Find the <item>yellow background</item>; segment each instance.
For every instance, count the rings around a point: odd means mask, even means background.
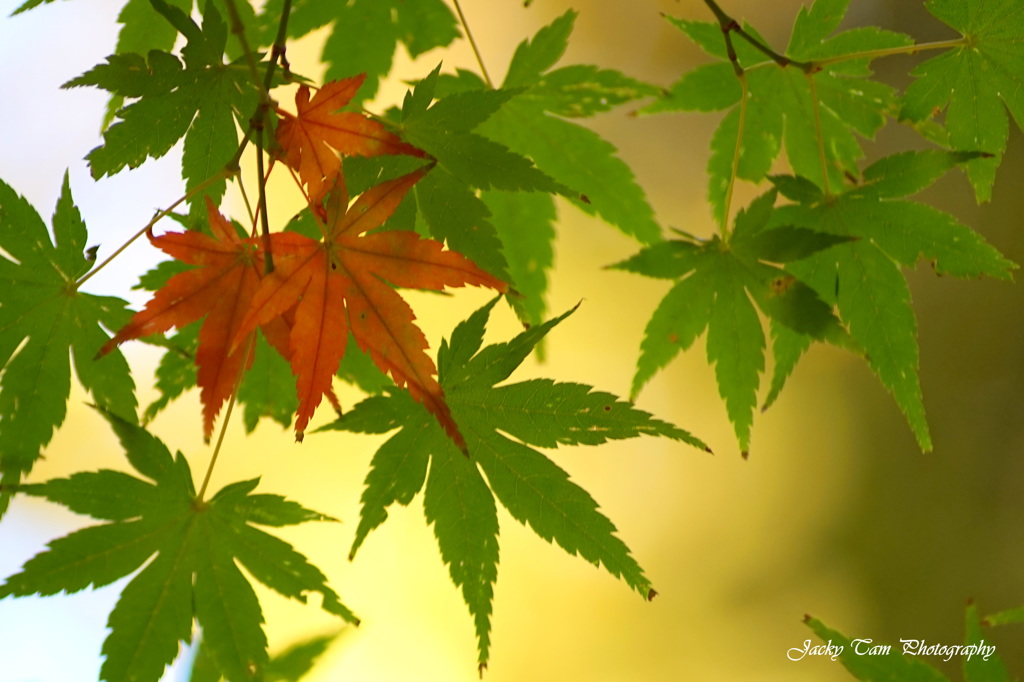
[[[922,456],[896,406],[860,360],[832,348],[815,347],[802,362],[776,406],[756,418],[750,460],[741,460],[700,341],[648,384],[637,405],[696,433],[715,448],[714,456],[668,441],[645,439],[547,453],[595,497],[660,593],[649,604],[608,574],[542,541],[501,511],[501,563],[495,593],[489,680],[625,680],[822,681],[851,679],[839,665],[823,659],[789,662],[785,652],[814,637],[801,621],[809,613],[852,636],[891,642],[907,637],[949,644],[961,642],[963,603],[973,596],[984,614],[1024,603],[1021,575],[1024,454],[1024,307],[1018,286],[937,278],[924,265],[909,275],[920,326],[923,387],[936,449]],[[349,564],[346,557],[356,525],[363,478],[380,437],[311,434],[300,447],[277,425],[265,422],[250,439],[232,425],[212,486],[262,475],[260,491],[280,493],[343,520],[343,524],[310,524],[280,533],[327,573],[332,585],[364,621],[341,636],[309,680],[476,680],[472,619],[442,564],[419,497],[408,508],[396,507]],[[0,68],[6,104],[0,122],[7,151],[0,158],[0,177],[28,196],[44,217],[51,214],[64,167],[70,166],[73,191],[103,257],[182,191],[175,158],[93,184],[81,159],[96,143],[105,98],[99,92],[55,90],[110,51],[118,2],[53,4],[0,22]],[[549,335],[546,364],[526,363],[512,380],[536,376],[584,382],[626,396],[645,323],[669,285],[601,268],[636,251],[638,244],[562,203],[549,303],[553,315],[583,301],[578,311]],[[634,119],[625,109],[593,121],[635,171],[663,225],[707,236],[714,230],[704,198],[707,146],[718,117],[691,113]],[[120,587],[67,597],[0,602],[0,680],[94,680],[106,616]],[[574,3],[580,13],[565,63],[597,63],[666,86],[704,57],[657,14],[711,20],[701,1],[605,2]],[[978,229],[1011,259],[1024,260],[1020,233],[1022,139],[1014,131],[992,204],[977,208],[963,175],[954,171],[924,197]],[[466,0],[464,8],[492,76],[499,81],[517,43],[574,5],[560,0],[538,0],[527,10],[514,1]],[[79,392],[72,393],[67,421],[31,478],[36,481],[86,468],[126,466],[116,441]],[[19,498],[0,528],[0,569],[11,574],[46,542],[84,522],[50,505]],[[318,610],[261,591],[272,650],[332,629],[336,622]],[[853,2],[851,25],[876,23],[926,40],[949,35],[917,2]],[[184,450],[198,479],[211,453],[202,443],[194,394],[159,416],[153,428],[174,450]],[[432,346],[490,295],[462,290],[452,298],[409,296]],[[800,2],[723,2],[781,48]],[[139,243],[121,265],[93,281],[91,291],[146,300],[127,286],[155,255]],[[401,51],[397,59],[401,78],[421,77],[437,64],[476,68],[467,44],[446,53],[429,53],[412,65]],[[1019,675],[1024,669],[1024,632],[1009,627],[986,634]],[[145,405],[156,396],[147,384],[158,356],[140,344],[126,346]],[[288,51],[295,71],[316,78],[319,34]],[[519,330],[511,312],[499,306],[491,317],[489,341],[504,340]],[[906,147],[913,138],[891,124],[868,154]],[[877,65],[897,85],[915,61],[898,57]],[[395,81],[373,106],[398,103],[405,86]],[[928,659],[958,680],[956,665]],[[355,391],[341,391],[344,406],[359,400]],[[741,204],[754,193],[741,187]]]

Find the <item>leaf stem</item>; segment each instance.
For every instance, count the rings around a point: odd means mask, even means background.
[[[824,143],[824,139],[820,111],[820,100],[818,96],[815,79],[812,73],[806,73],[812,100],[816,138],[822,177],[822,187],[825,197],[831,196],[828,168],[828,163]]]
[[[490,89],[494,89],[495,87],[489,75],[478,47],[463,11],[459,0],[453,0],[460,22],[465,30],[466,34],[481,70],[485,82]]]
[[[961,38],[929,42],[889,48],[864,51],[815,60],[814,63],[819,69],[832,64],[861,59],[872,59],[898,55],[912,55],[922,51],[932,50],[949,49],[966,46],[969,42],[965,36]]]
[[[741,84],[741,93],[736,140],[730,174],[723,203],[722,222],[719,229],[723,242],[727,244],[730,236],[729,224],[732,198],[738,174],[746,117],[748,93],[748,84],[743,66],[740,64],[731,35],[733,31],[741,30],[737,22],[723,12],[713,0],[705,0],[718,20],[726,46],[727,54],[735,75]]]
[[[236,37],[241,47],[254,83],[259,87],[264,83],[260,78],[254,53],[249,45],[235,0],[225,0],[225,5],[231,20],[231,31]],[[261,102],[265,99],[269,99],[268,88],[263,86],[261,94]]]
[[[741,96],[739,108],[739,116],[736,141],[729,180],[727,186],[723,206],[723,213],[720,231],[723,242],[728,243],[730,234],[729,225],[732,199],[737,178],[741,154],[748,100],[748,82],[742,70],[739,76],[741,87]]]
[[[188,201],[211,185],[230,176],[230,172],[225,168],[199,183],[166,208],[157,212],[151,220],[117,249],[108,257],[76,281],[73,287],[77,290],[85,283],[127,249],[134,242],[153,228],[157,222],[168,215],[181,204]]]
[[[229,168],[238,168],[241,155],[254,133],[257,150],[256,158],[258,179],[258,203],[257,210],[260,220],[264,253],[265,275],[274,272],[274,266],[266,194],[266,178],[263,155],[265,150],[263,139],[269,112],[275,105],[269,94],[278,59],[282,60],[283,66],[287,73],[288,65],[285,57],[288,21],[291,9],[291,0],[284,0],[278,25],[278,29],[266,70],[261,81],[256,64],[255,56],[248,43],[236,4],[236,0],[225,0],[232,22],[232,31],[238,39],[244,53],[254,81],[259,89],[260,99],[256,111],[250,121],[249,129],[242,141],[236,154],[228,164]]]
[[[255,331],[249,337],[245,359],[240,367],[230,399],[226,408],[218,437],[200,489],[197,495],[197,501],[201,503],[203,501],[211,479],[212,473],[218,459],[234,407],[236,403],[241,381],[250,360],[255,347]]]
[[[274,270],[274,266],[266,194],[267,179],[264,170],[264,152],[263,143],[264,119],[252,121],[256,131],[256,143],[257,149],[256,158],[258,181],[258,199],[257,210],[260,220],[261,232],[264,254],[264,274],[269,276]]]

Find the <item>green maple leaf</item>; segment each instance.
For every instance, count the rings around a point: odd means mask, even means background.
[[[654,418],[611,395],[584,385],[540,379],[501,385],[550,330],[573,311],[527,330],[510,341],[481,348],[485,325],[497,298],[459,325],[438,353],[439,376],[453,414],[466,438],[469,457],[454,447],[426,410],[400,390],[365,400],[327,429],[381,434],[399,428],[375,453],[362,498],[363,506],[351,557],[372,530],[387,519],[387,508],[394,503],[408,504],[423,487],[426,520],[433,525],[442,555],[475,620],[480,664],[486,664],[490,645],[490,615],[498,558],[498,526],[495,498],[521,523],[530,525],[537,534],[619,577],[644,597],[653,597],[650,582],[588,493],[570,481],[567,473],[534,448],[598,443],[641,435],[664,436],[706,448],[687,432]]]
[[[255,527],[259,525],[279,527],[316,520],[334,520],[276,495],[253,493],[259,479],[229,484],[208,500],[197,499],[189,466],[180,452],[173,457],[163,443],[143,429],[100,408],[117,435],[133,468],[142,476],[109,470],[83,472],[41,484],[19,486],[20,492],[43,497],[108,523],[86,527],[54,541],[0,587],[0,597],[54,594],[107,585],[142,568],[125,587],[108,620],[110,634],[104,642],[101,678],[108,682],[157,680],[178,652],[179,642],[190,642],[194,619],[203,630],[210,654],[223,675],[231,680],[258,679],[268,660],[261,608],[248,578],[240,571],[239,564],[255,579],[284,596],[304,601],[309,592],[320,592],[324,610],[351,623],[358,621],[326,583],[323,574],[287,543]]]
[[[346,2],[323,2],[319,0],[293,0],[288,26],[289,37],[297,38],[331,23],[330,33],[324,44],[320,60],[328,65],[324,80],[328,81],[366,72],[366,79],[353,102],[372,98],[377,92],[380,79],[390,72],[395,51],[399,43],[403,44],[410,57],[414,58],[434,48],[447,46],[460,35],[454,14],[443,0],[353,0]],[[270,44],[276,31],[283,6],[282,0],[269,0],[261,13],[264,44]]]
[[[481,126],[481,132],[513,150],[532,159],[543,172],[576,192],[566,195],[585,212],[597,215],[626,234],[646,243],[658,240],[661,232],[646,197],[628,166],[616,155],[614,146],[592,131],[567,119],[591,116],[621,104],[656,94],[658,89],[613,70],[584,65],[553,68],[565,52],[577,13],[570,10],[519,45],[511,61],[502,87],[508,89],[521,88],[522,92]]]
[[[149,158],[159,158],[184,136],[182,172],[187,192],[221,171],[239,147],[235,121],[244,128],[255,110],[259,93],[244,63],[224,64],[222,60],[228,37],[227,25],[213,6],[208,3],[201,28],[179,8],[162,0],[152,0],[152,5],[187,41],[182,51],[183,60],[164,51],[151,50],[146,57],[133,53],[111,55],[105,62],[67,83],[63,87],[96,86],[130,102],[116,112],[116,119],[104,132],[104,144],[87,155],[94,178],[115,174],[126,167],[137,168]],[[221,180],[208,187],[206,193],[216,200],[223,195],[226,184]],[[193,200],[193,206],[199,206],[204,202]]]
[[[428,107],[434,99],[440,64],[428,77],[419,82],[414,90],[407,94],[402,112],[402,131],[404,139],[427,152],[437,160],[440,166],[465,183],[476,188],[523,191],[570,192],[534,166],[530,160],[502,145],[472,131],[500,110],[518,92],[505,89],[456,92],[440,98]]]
[[[842,647],[837,656],[838,660],[856,679],[871,682],[886,680],[905,682],[949,682],[949,678],[914,655],[921,647],[916,640],[902,640],[900,645],[889,646],[869,640],[853,640],[839,632],[829,628],[817,619],[807,616],[804,622],[822,641],[832,645],[834,651]],[[973,647],[971,655],[963,654],[963,678],[965,682],[1010,682],[1010,677],[1005,664],[996,652],[996,647],[984,639],[977,608],[972,602],[966,607],[964,647]],[[982,652],[981,647],[992,647],[987,653]]]
[[[1007,108],[1019,127],[1024,126],[1024,7],[1014,0],[932,0],[925,5],[931,13],[963,35],[962,44],[919,65],[911,74],[918,79],[906,89],[899,117],[916,122],[927,121],[944,108],[949,144],[957,149],[990,153],[991,157],[974,159],[965,166],[979,202],[989,200],[996,171],[1006,146],[1009,130]]]
[[[930,261],[936,272],[963,277],[988,276],[1008,280],[1016,266],[1002,256],[978,234],[941,210],[903,198],[928,186],[951,167],[973,156],[939,151],[901,153],[883,159],[864,170],[865,184],[837,197],[813,203],[780,207],[772,218],[775,225],[794,225],[854,240],[820,252],[788,267],[792,272],[813,287],[824,301],[838,306],[839,316],[863,351],[871,368],[897,401],[923,450],[932,448],[919,382],[915,316],[910,305],[910,292],[900,266],[912,266],[922,259]]]
[[[811,288],[774,263],[798,261],[847,239],[793,226],[767,227],[777,195],[770,190],[737,216],[735,230],[728,244],[717,237],[705,242],[686,238],[660,242],[611,267],[653,277],[677,280],[655,311],[646,327],[631,393],[633,399],[654,374],[670,362],[679,351],[688,349],[707,329],[706,351],[709,362],[714,364],[717,382],[744,457],[749,449],[751,428],[761,374],[764,370],[765,338],[757,308],[770,318],[774,329],[786,329],[803,344],[815,339],[847,344],[845,336],[829,306]],[[776,373],[777,393],[792,364],[782,374]]]
[[[529,196],[517,202],[518,206],[536,206],[541,203],[553,204],[548,192],[569,192],[564,187],[534,166],[529,159],[473,131],[505,106],[515,93],[510,91],[467,88],[452,91],[450,85],[432,106],[440,77],[436,69],[407,95],[402,112],[402,136],[438,159],[438,166],[416,186],[414,193],[417,209],[431,237],[444,241],[496,276],[511,281],[527,300],[539,300],[544,290],[536,290],[537,280],[524,276],[530,268],[551,261],[543,254],[550,249],[550,241],[532,249],[529,240],[523,238],[521,229],[539,230],[533,226],[522,228],[510,225],[511,216],[494,212],[487,202],[509,193],[530,192]],[[546,209],[542,206],[527,217],[543,219]],[[535,302],[532,309],[520,307],[527,316],[538,307]],[[476,189],[489,190],[482,198]]]
[[[130,317],[122,299],[81,293],[77,280],[91,267],[86,228],[72,198],[67,174],[53,215],[53,240],[38,213],[8,185],[0,181],[0,369],[3,375],[0,390],[0,471],[3,485],[16,484],[34,465],[56,429],[63,423],[71,385],[71,357],[80,384],[91,393],[94,401],[128,419],[135,419],[136,402],[133,381],[123,355],[118,351],[98,361],[92,358],[109,338],[106,330],[119,328]],[[9,493],[0,493],[0,515],[6,510]]]
[[[480,77],[462,69],[455,76],[439,75],[436,88],[438,94],[455,102],[502,101],[487,117],[476,116],[476,132],[531,160],[538,169],[557,184],[553,187],[587,213],[595,214],[627,234],[647,243],[659,239],[660,229],[642,189],[637,184],[631,170],[615,154],[615,148],[591,130],[571,122],[656,93],[657,89],[614,70],[587,65],[555,67],[565,51],[577,12],[569,11],[519,45],[513,57],[501,90],[491,90]],[[557,215],[553,197],[542,192],[530,194],[512,193],[517,188],[506,185],[479,196],[435,173],[417,188],[421,211],[437,238],[443,226],[454,219],[473,228],[472,238],[464,239],[468,248],[478,247],[482,238],[504,245],[500,260],[491,265],[456,245],[451,245],[495,273],[504,265],[520,297],[509,298],[524,321],[538,325],[546,315],[547,272],[553,260],[554,221]],[[473,174],[493,172],[485,168]],[[523,238],[524,231],[535,238]]]
[[[299,682],[313,667],[317,661],[345,630],[340,630],[331,634],[316,636],[296,643],[271,658],[265,666],[262,679],[266,682]],[[222,678],[221,672],[211,654],[209,646],[200,637],[194,658],[188,682],[219,682]]]
[[[849,0],[816,0],[810,8],[801,8],[784,56],[799,63],[821,62],[806,70],[792,63],[781,67],[737,35],[732,38],[739,63],[745,70],[747,93],[743,130],[739,130],[742,90],[728,60],[705,65],[686,74],[672,86],[664,99],[640,111],[647,112],[729,110],[711,140],[712,155],[708,163],[709,197],[716,219],[724,220],[724,202],[732,171],[738,135],[742,135],[738,177],[755,182],[763,179],[784,147],[791,168],[820,187],[842,187],[847,176],[856,177],[858,160],[864,155],[858,137],[872,138],[896,106],[894,89],[869,79],[868,58],[854,58],[859,53],[911,45],[913,41],[906,35],[870,28],[854,29],[831,36],[846,13]],[[668,19],[716,59],[727,60],[726,46],[718,23]],[[822,174],[822,154],[827,162],[827,180]],[[745,29],[764,43],[751,27]]]
[[[551,194],[491,191],[482,193],[481,198],[491,214],[491,221],[503,246],[503,253],[508,263],[508,272],[519,296],[510,296],[509,301],[521,319],[531,325],[540,324],[547,316],[547,306],[544,297],[548,287],[548,272],[554,264],[554,249],[556,210]]]

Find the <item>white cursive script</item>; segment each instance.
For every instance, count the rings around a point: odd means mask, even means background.
[[[792,661],[798,661],[807,656],[828,656],[834,661],[841,655],[844,649],[843,645],[834,645],[830,639],[826,644],[812,645],[811,639],[806,639],[802,647],[795,647],[788,650],[787,654],[787,658]]]
[[[964,657],[968,660],[974,656],[980,656],[987,661],[991,655],[995,653],[996,646],[987,644],[983,638],[978,644],[962,645],[952,645],[930,644],[923,640],[907,639],[899,640],[903,646],[903,653],[921,656],[932,656],[941,657],[947,662],[956,656]]]

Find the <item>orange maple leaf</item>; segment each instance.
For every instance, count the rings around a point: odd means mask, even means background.
[[[430,411],[460,448],[465,449],[465,442],[447,406],[434,363],[425,352],[428,345],[409,306],[391,285],[436,290],[469,284],[487,286],[504,293],[508,285],[480,269],[471,260],[411,231],[388,231],[366,234],[386,221],[411,187],[429,170],[425,168],[375,186],[362,193],[350,208],[342,179],[338,176],[328,202],[326,235],[322,241],[291,232],[271,234],[276,269],[263,278],[251,302],[251,310],[237,330],[233,343],[236,347],[256,326],[266,324],[294,308],[294,323],[290,336],[290,361],[296,380],[299,403],[295,426],[299,440],[322,396],[330,389],[332,379],[345,352],[349,332],[377,365]]]
[[[375,156],[385,154],[405,154],[423,157],[426,153],[402,140],[379,123],[360,113],[338,111],[350,101],[365,79],[365,73],[355,77],[329,82],[319,89],[311,101],[309,86],[301,85],[295,96],[296,115],[278,109],[282,119],[278,124],[276,138],[281,148],[284,162],[298,172],[313,203],[318,203],[333,184],[341,166],[339,155]]]
[[[196,355],[197,377],[203,408],[204,437],[208,442],[212,434],[213,423],[222,405],[232,395],[246,356],[251,361],[248,342],[232,347],[236,332],[248,311],[263,269],[263,255],[257,240],[241,238],[233,225],[224,218],[207,197],[207,210],[213,238],[199,231],[169,232],[159,236],[148,235],[152,244],[177,260],[200,267],[173,275],[153,297],[100,351],[101,356],[125,341],[185,326],[206,316],[199,333],[199,342]],[[266,335],[280,338],[285,331]]]

